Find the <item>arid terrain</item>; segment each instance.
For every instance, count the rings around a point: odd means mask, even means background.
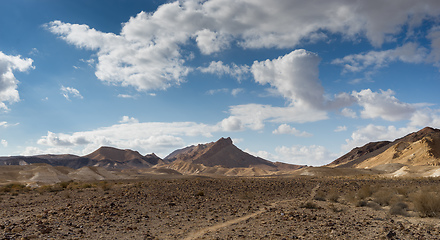
[[[71,155],[52,155],[5,157],[1,158],[0,177],[0,229],[3,239],[440,239],[440,130],[428,127],[395,140],[371,143],[356,148],[325,166],[313,167],[274,162],[250,155],[235,146],[230,138],[222,138],[215,142],[178,149],[162,160],[154,154],[142,155],[133,150],[102,147],[90,154],[82,157]]]
[[[440,239],[440,214],[439,179],[397,179],[381,178],[377,179],[361,178],[289,176],[281,177],[222,177],[218,178],[182,176],[171,178],[152,178],[140,180],[124,181],[66,182],[31,189],[20,185],[9,185],[1,187],[0,218],[1,239]]]

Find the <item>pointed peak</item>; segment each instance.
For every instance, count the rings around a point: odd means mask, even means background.
[[[233,143],[232,139],[230,137],[224,138],[223,137],[219,139],[216,143],[221,143],[225,145],[232,145]]]

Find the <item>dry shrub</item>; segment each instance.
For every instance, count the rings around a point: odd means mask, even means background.
[[[316,200],[321,201],[325,201],[326,199],[326,193],[324,191],[320,190],[318,190],[315,195],[313,199]]]
[[[361,187],[357,193],[357,197],[360,199],[364,199],[372,196],[373,192],[373,190],[369,185],[365,185]]]
[[[98,184],[98,185],[102,190],[107,191],[111,189],[111,185],[106,181],[100,181]]]
[[[360,200],[356,202],[355,206],[358,207],[363,207],[367,206],[367,204],[368,202],[364,200]]]
[[[374,193],[372,197],[373,197],[374,201],[382,206],[386,206],[390,205],[391,201],[392,201],[396,194],[395,192],[389,189],[382,189]]]
[[[367,202],[366,206],[375,210],[380,210],[381,208],[381,206],[377,203],[373,201],[368,201],[370,202]]]
[[[440,216],[440,197],[438,193],[437,192],[433,192],[423,191],[423,190],[416,193],[412,194],[411,199],[414,205],[415,210],[418,211],[421,217],[436,217]]]
[[[407,213],[408,205],[406,203],[402,202],[399,201],[391,205],[391,207],[389,211],[391,215],[397,215],[408,216],[408,211]]]
[[[330,191],[327,196],[327,199],[332,202],[338,202],[339,196],[340,198],[340,194],[337,190],[334,189],[330,190]]]
[[[8,184],[4,186],[0,187],[0,192],[4,193],[9,192],[13,194],[18,194],[20,192],[26,192],[30,190],[30,188],[25,186],[26,185],[15,183],[11,183],[13,184]]]
[[[204,191],[200,191],[195,194],[197,196],[205,196],[205,195]]]
[[[305,203],[304,203],[301,205],[300,206],[301,208],[314,209],[319,209],[320,207],[316,204],[310,201],[309,201]]]

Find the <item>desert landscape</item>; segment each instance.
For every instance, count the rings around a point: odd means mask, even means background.
[[[275,162],[252,156],[236,147],[230,138],[223,138],[218,141],[177,150],[162,160],[152,153],[144,156],[135,151],[103,147],[86,156],[62,155],[43,155],[28,157],[1,157],[0,202],[0,226],[3,239],[276,239],[440,239],[440,167],[440,130],[428,127],[395,140],[372,143],[354,149],[326,166],[312,167]]]

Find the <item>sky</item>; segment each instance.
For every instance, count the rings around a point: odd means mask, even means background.
[[[215,141],[222,137],[231,137],[235,145],[246,152],[272,161],[317,166],[329,163],[354,148],[373,141],[392,140],[428,126],[440,129],[440,0],[375,0],[363,1],[341,0],[272,0],[227,0],[187,1],[93,0],[60,1],[56,0],[0,0],[0,156],[71,153],[82,156],[92,152],[103,145],[138,151],[142,154],[154,153],[163,158],[173,151],[190,145]]]

